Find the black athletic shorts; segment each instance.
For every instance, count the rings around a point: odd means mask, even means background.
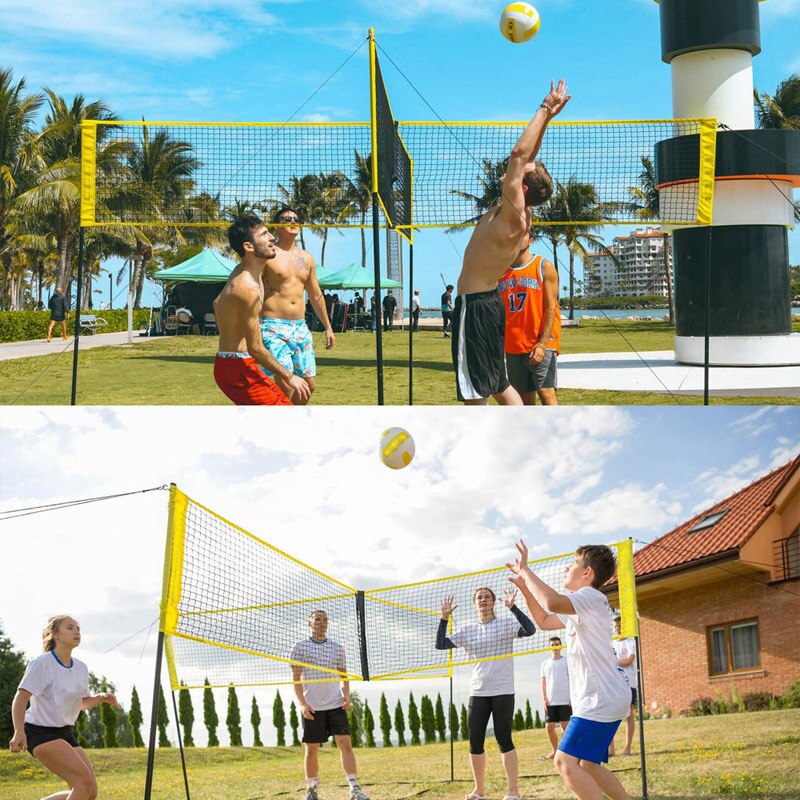
[[[64,740],[74,748],[79,747],[75,733],[74,726],[50,727],[37,725],[25,722],[24,727],[27,743],[28,752],[33,753],[36,747],[42,744],[58,740]]]
[[[452,357],[456,372],[457,394],[459,401],[483,399],[505,390],[510,384],[507,373],[505,359],[505,312],[499,289],[493,291],[458,295],[455,302],[453,321]]]
[[[316,710],[312,721],[302,717],[303,729],[303,735],[302,742],[307,743],[325,743],[331,735],[349,735],[350,731],[348,717],[343,708],[322,711]]]
[[[545,715],[545,723],[553,723],[568,722],[572,715],[572,709],[571,705],[568,704],[564,705],[548,705]]]
[[[632,696],[631,703],[632,707],[637,705],[637,699],[638,697],[637,692],[637,688],[633,687],[631,687],[631,692]]]

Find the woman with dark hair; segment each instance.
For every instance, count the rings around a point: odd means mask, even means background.
[[[475,661],[472,671],[468,709],[471,767],[476,786],[464,800],[483,800],[485,796],[485,755],[484,744],[489,718],[493,720],[494,734],[499,746],[508,784],[505,800],[520,800],[518,784],[518,761],[512,738],[512,727],[514,711],[514,669],[512,655],[515,638],[534,635],[535,625],[515,604],[516,590],[506,588],[504,603],[512,615],[498,619],[493,612],[497,597],[491,589],[482,587],[474,591],[472,599],[479,620],[466,625],[448,636],[447,631],[449,619],[455,609],[452,595],[443,599],[436,643],[437,650],[464,647],[471,661]]]
[[[28,751],[53,773],[66,781],[71,789],[50,795],[46,800],[94,800],[97,796],[97,785],[92,765],[83,749],[79,746],[75,735],[74,724],[81,710],[89,709],[105,703],[120,707],[115,695],[108,693],[91,696],[89,689],[89,673],[86,665],[72,657],[72,650],[80,644],[80,626],[71,616],[61,615],[49,618],[43,633],[43,653],[29,663],[12,703],[11,709],[14,733],[9,745],[11,752]]]

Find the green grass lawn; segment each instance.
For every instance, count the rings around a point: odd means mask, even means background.
[[[231,405],[213,382],[212,363],[217,344],[216,337],[182,336],[128,346],[106,347],[83,351],[79,356],[78,404],[86,405]],[[314,336],[318,359],[318,387],[312,401],[314,405],[343,405],[376,404],[377,398],[374,336],[362,331],[338,335],[335,349],[326,353],[321,333]],[[48,405],[70,403],[72,351],[68,350],[49,355],[0,362],[0,404]],[[580,327],[563,331],[563,353],[583,353],[666,350],[672,348],[673,330],[665,322],[592,320],[582,322]],[[414,337],[414,404],[456,404],[450,353],[450,340],[433,331],[421,331]],[[702,396],[672,396],[659,393],[560,389],[559,402],[570,405],[702,404]],[[386,404],[408,403],[408,334],[399,330],[384,335],[384,383]],[[713,404],[745,404],[750,405],[796,403],[797,398],[714,396]]]
[[[646,722],[648,787],[651,800],[691,798],[797,800],[800,796],[800,709]],[[266,800],[270,798],[301,798],[303,793],[302,760],[300,748],[201,748],[186,751],[192,797],[207,800]],[[471,787],[466,742],[455,744],[455,783],[450,783],[449,745],[441,744],[405,748],[357,750],[359,777],[372,800],[402,800],[414,798],[429,800],[460,800]],[[143,750],[90,750],[103,800],[134,800],[142,797],[146,757]],[[541,730],[514,734],[520,759],[521,789],[524,797],[560,800],[570,797],[551,765],[540,757],[547,751],[545,733]],[[27,754],[14,754],[0,751],[0,796],[5,800],[32,800],[65,787]],[[174,749],[157,752],[153,798],[157,800],[180,800],[184,795],[178,750]],[[348,795],[336,752],[325,746],[320,754],[321,800],[345,799]],[[615,757],[610,764],[634,798],[641,797],[639,758]],[[488,743],[487,791],[492,800],[502,798],[501,764],[495,743]]]

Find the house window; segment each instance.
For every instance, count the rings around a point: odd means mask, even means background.
[[[709,674],[718,675],[751,670],[760,668],[759,637],[757,620],[747,620],[707,628],[709,655]]]
[[[721,519],[728,513],[729,509],[726,509],[722,511],[713,513],[702,518],[695,523],[686,533],[691,533],[706,529],[711,527]]]

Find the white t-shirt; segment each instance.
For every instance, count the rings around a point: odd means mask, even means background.
[[[18,687],[31,693],[30,705],[25,714],[25,721],[31,724],[49,727],[62,727],[74,724],[80,712],[82,698],[90,696],[88,667],[82,662],[73,658],[71,667],[61,666],[51,650],[38,656],[29,663]]]
[[[343,679],[326,670],[346,671],[346,659],[344,647],[329,639],[318,642],[309,637],[297,643],[293,648],[290,655],[290,660],[327,668],[319,671],[309,667],[301,667],[301,677],[303,681],[303,695],[307,704],[316,711],[323,711],[341,708],[343,704],[343,696],[340,684]],[[315,680],[324,682],[308,683]]]
[[[540,672],[540,677],[545,679],[546,697],[548,705],[570,705],[570,692],[568,659],[562,655],[559,659],[549,658],[542,662]]]
[[[557,615],[565,623],[566,631],[571,703],[574,716],[598,722],[613,722],[629,716],[631,695],[624,673],[618,666],[612,644],[610,611],[608,602],[604,594],[589,585],[569,595],[575,611],[572,615]]]
[[[469,624],[450,635],[450,640],[458,647],[463,647],[471,659],[484,659],[509,654],[513,651],[513,645],[520,629],[520,623],[514,616],[508,615],[482,623],[478,622]],[[486,661],[479,661],[473,665],[470,684],[470,696],[490,696],[514,694],[514,669],[512,657]]]
[[[624,670],[631,688],[635,688],[638,686],[636,656],[636,646],[634,638],[624,638],[613,642],[614,650],[619,660],[633,655],[634,659],[628,667],[619,667]]]

